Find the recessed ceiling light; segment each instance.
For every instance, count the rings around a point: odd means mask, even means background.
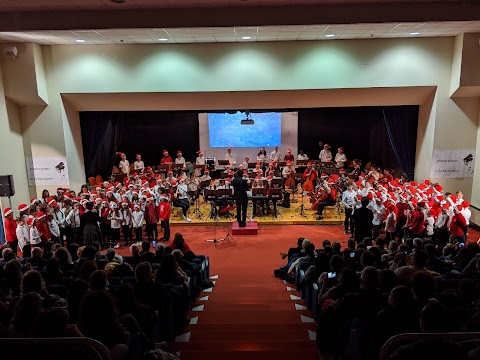
[[[252,38],[249,36],[242,36],[242,40],[249,40]]]
[[[330,38],[332,38],[336,36],[333,34],[328,34],[326,35],[325,36],[325,37]]]
[[[160,38],[157,40],[162,41],[167,41],[170,39],[166,38]]]
[[[75,41],[78,43],[85,43],[85,40],[83,39],[76,39]]]
[[[410,32],[410,35],[414,36],[419,35],[421,34],[418,32]]]

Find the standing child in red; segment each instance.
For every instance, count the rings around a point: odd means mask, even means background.
[[[146,226],[146,230],[147,236],[149,241],[156,240],[158,236],[158,232],[157,228],[158,218],[157,211],[155,206],[153,197],[149,194],[151,196],[147,196],[147,203],[145,207],[145,211],[144,215]]]
[[[37,212],[36,225],[36,227],[41,236],[41,243],[43,244],[46,242],[51,240],[51,234],[48,228],[48,226],[46,220],[46,215],[44,212],[40,211],[41,212]]]
[[[16,222],[13,217],[13,210],[10,208],[5,208],[4,212],[5,220],[5,230],[6,240],[9,246],[11,247],[15,254],[17,254],[18,242],[16,234],[16,229],[17,225]]]
[[[160,208],[160,215],[161,225],[164,230],[164,236],[159,240],[165,241],[169,241],[170,235],[170,228],[169,223],[171,211],[171,207],[167,197],[162,195],[161,199]]]
[[[461,212],[463,208],[461,204],[456,204],[458,205],[453,206],[454,214],[451,220],[450,225],[450,243],[465,243],[466,228],[467,224],[465,219]]]

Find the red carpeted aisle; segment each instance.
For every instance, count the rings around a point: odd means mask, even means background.
[[[309,238],[319,248],[323,239],[338,240],[345,244],[349,236],[343,234],[343,226],[318,226],[299,225],[267,226],[260,226],[259,236],[235,236],[236,243],[215,244],[203,242],[213,236],[213,228],[209,226],[172,226],[172,234],[178,231],[182,233],[190,247],[196,253],[210,256],[211,274],[216,285],[211,291],[203,292],[191,314],[192,322],[176,340],[172,350],[180,353],[181,360],[226,359],[230,360],[245,359],[252,360],[263,359],[282,360],[301,359],[305,360],[316,359],[315,334],[315,325],[312,314],[306,309],[297,291],[273,276],[273,270],[285,264],[278,253],[296,245],[296,238],[301,237]],[[477,231],[470,230],[469,241],[476,241],[480,235]],[[220,227],[217,233],[218,238],[223,237],[227,230]],[[120,252],[124,256],[127,250],[123,247]]]

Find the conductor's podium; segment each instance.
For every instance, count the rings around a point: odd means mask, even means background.
[[[255,221],[247,221],[246,223],[246,227],[239,227],[238,223],[235,220],[232,224],[232,235],[257,235],[258,233],[258,223]]]

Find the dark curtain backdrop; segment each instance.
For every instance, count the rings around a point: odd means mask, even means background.
[[[130,163],[135,162],[135,154],[140,153],[146,165],[159,165],[163,149],[169,150],[170,157],[175,158],[177,150],[181,150],[186,161],[193,161],[196,157],[196,152],[199,148],[199,134],[198,113],[184,112],[140,112],[80,112],[80,118],[86,177],[95,176],[99,174],[105,177],[110,175],[114,164],[118,166],[120,159],[115,152],[125,152]]]
[[[394,169],[396,177],[404,173],[410,178],[413,178],[415,159],[418,113],[418,106],[394,106],[390,107],[324,108],[299,110],[298,137],[298,145],[311,159],[317,159],[320,151],[319,141],[330,144],[333,156],[339,146],[343,146],[348,159],[359,158],[365,164],[370,161],[382,167]]]

